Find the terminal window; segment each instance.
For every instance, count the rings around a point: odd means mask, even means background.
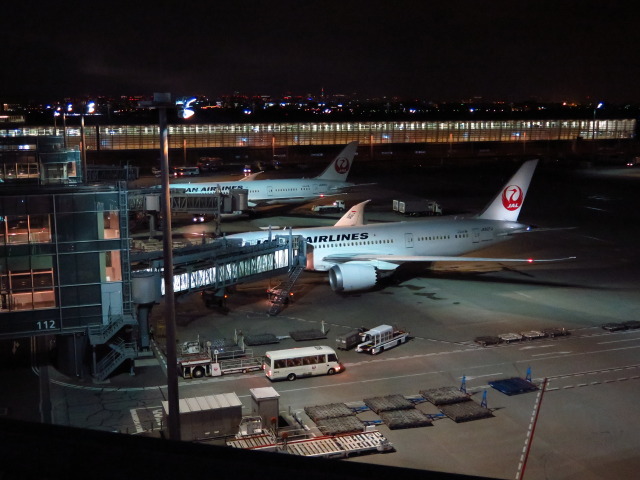
[[[50,219],[48,214],[36,214],[32,215],[9,215],[0,217],[0,244],[51,243],[51,237]]]
[[[0,274],[0,312],[6,312],[22,310],[32,310],[44,308],[51,308],[55,307],[55,298],[53,286],[53,269],[42,269],[40,270],[18,271],[11,271]]]

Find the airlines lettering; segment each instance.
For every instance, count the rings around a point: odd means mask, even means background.
[[[306,241],[313,244],[334,242],[345,241],[364,240],[368,239],[369,234],[365,232],[360,233],[342,234],[321,235],[312,237],[307,237]]]
[[[205,187],[187,187],[185,190],[186,193],[217,193],[217,186],[207,186]],[[246,187],[239,185],[234,185],[230,186],[221,186],[221,192],[227,192],[233,189],[242,189]],[[177,184],[175,188],[181,188]]]

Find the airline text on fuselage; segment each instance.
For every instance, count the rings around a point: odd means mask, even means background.
[[[363,232],[359,233],[348,233],[342,234],[320,235],[312,237],[307,237],[306,240],[309,243],[313,244],[346,241],[364,240],[368,239],[369,235],[367,232]]]
[[[217,193],[217,186],[208,186],[204,187],[185,187],[185,193]],[[226,192],[233,189],[243,189],[247,186],[237,185],[224,185],[220,188],[222,192]],[[182,188],[176,185],[175,189],[176,188]]]

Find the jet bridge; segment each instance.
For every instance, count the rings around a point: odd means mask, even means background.
[[[297,235],[275,235],[271,240],[255,245],[242,246],[240,240],[221,238],[206,244],[175,249],[173,253],[174,287],[175,294],[190,293],[207,289],[219,289],[236,284],[257,281],[286,273],[298,267],[306,265],[306,243],[304,237]],[[134,303],[145,304],[150,297],[154,303],[165,291],[163,275],[162,274],[164,261],[161,250],[146,252],[130,252],[134,298]]]
[[[303,236],[275,235],[269,240],[256,245],[242,246],[240,240],[220,238],[202,245],[173,248],[174,294],[181,295],[210,289],[217,290],[236,284],[257,281],[304,268],[306,264],[306,242]],[[131,300],[138,306],[137,317],[140,336],[139,345],[122,341],[117,333],[126,326],[117,316],[110,324],[90,327],[88,331],[90,342],[94,347],[93,372],[95,380],[102,381],[121,364],[126,360],[136,358],[139,346],[144,350],[150,346],[148,319],[152,306],[159,302],[165,291],[163,271],[164,265],[162,249],[158,248],[150,251],[130,249],[129,258],[131,269]],[[106,344],[111,348],[109,353],[98,361],[95,351],[95,346]]]
[[[188,193],[186,188],[175,188],[170,190],[170,206],[172,213],[182,213],[205,214],[214,216],[242,212],[248,210],[248,189],[235,189],[228,193],[210,194],[200,194]],[[158,188],[149,188],[147,189],[130,190],[128,194],[128,206],[130,211],[134,211],[159,214],[162,191]]]

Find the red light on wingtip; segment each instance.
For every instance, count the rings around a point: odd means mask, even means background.
[[[534,263],[534,259],[531,259],[531,258],[527,260],[529,264],[530,263]]]

